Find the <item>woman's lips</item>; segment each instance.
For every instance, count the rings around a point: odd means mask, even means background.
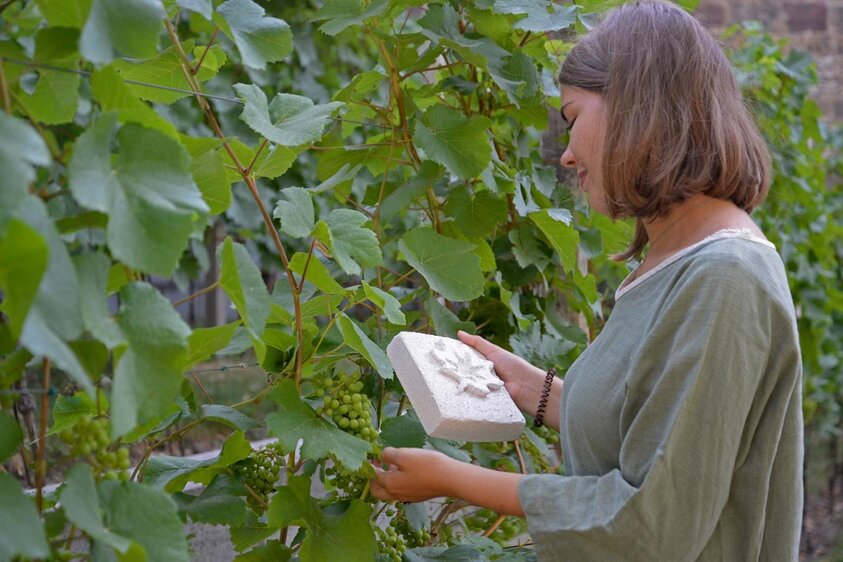
[[[580,171],[578,174],[580,182],[580,190],[585,191],[584,183],[587,175],[587,171]]]

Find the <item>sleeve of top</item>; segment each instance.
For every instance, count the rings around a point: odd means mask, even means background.
[[[522,480],[519,496],[540,559],[570,560],[695,560],[714,530],[729,493],[746,420],[769,357],[772,327],[776,321],[769,301],[750,274],[725,264],[708,263],[681,276],[664,298],[657,321],[645,330],[630,325],[630,337],[645,338],[632,362],[619,427],[621,445],[618,468],[601,476],[532,475]]]

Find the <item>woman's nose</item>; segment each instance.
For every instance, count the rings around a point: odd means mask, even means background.
[[[572,168],[576,167],[576,159],[571,150],[569,145],[563,153],[560,158],[560,163],[563,167]]]

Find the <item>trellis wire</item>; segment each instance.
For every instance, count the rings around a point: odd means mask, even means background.
[[[191,96],[196,96],[243,105],[244,103],[242,100],[214,94],[210,94],[156,84],[127,79],[122,80],[128,84],[158,89],[180,93]],[[24,61],[0,56],[0,63],[6,62],[22,66],[75,74],[90,78],[91,72],[78,69],[65,68],[47,64],[30,61]],[[355,124],[390,130],[391,128],[380,124],[366,121],[356,121],[348,120],[336,117],[328,117],[335,121]]]

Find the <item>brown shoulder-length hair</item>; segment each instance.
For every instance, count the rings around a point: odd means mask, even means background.
[[[640,255],[649,240],[641,219],[663,216],[678,204],[698,193],[733,202],[749,213],[764,200],[770,185],[770,160],[767,148],[740,93],[731,65],[713,36],[695,19],[676,5],[658,0],[639,0],[612,10],[603,21],[575,45],[563,63],[559,76],[560,84],[598,92],[602,94],[608,115],[602,166],[604,188],[611,217],[638,217],[634,239],[626,250],[614,258],[620,260]]]

